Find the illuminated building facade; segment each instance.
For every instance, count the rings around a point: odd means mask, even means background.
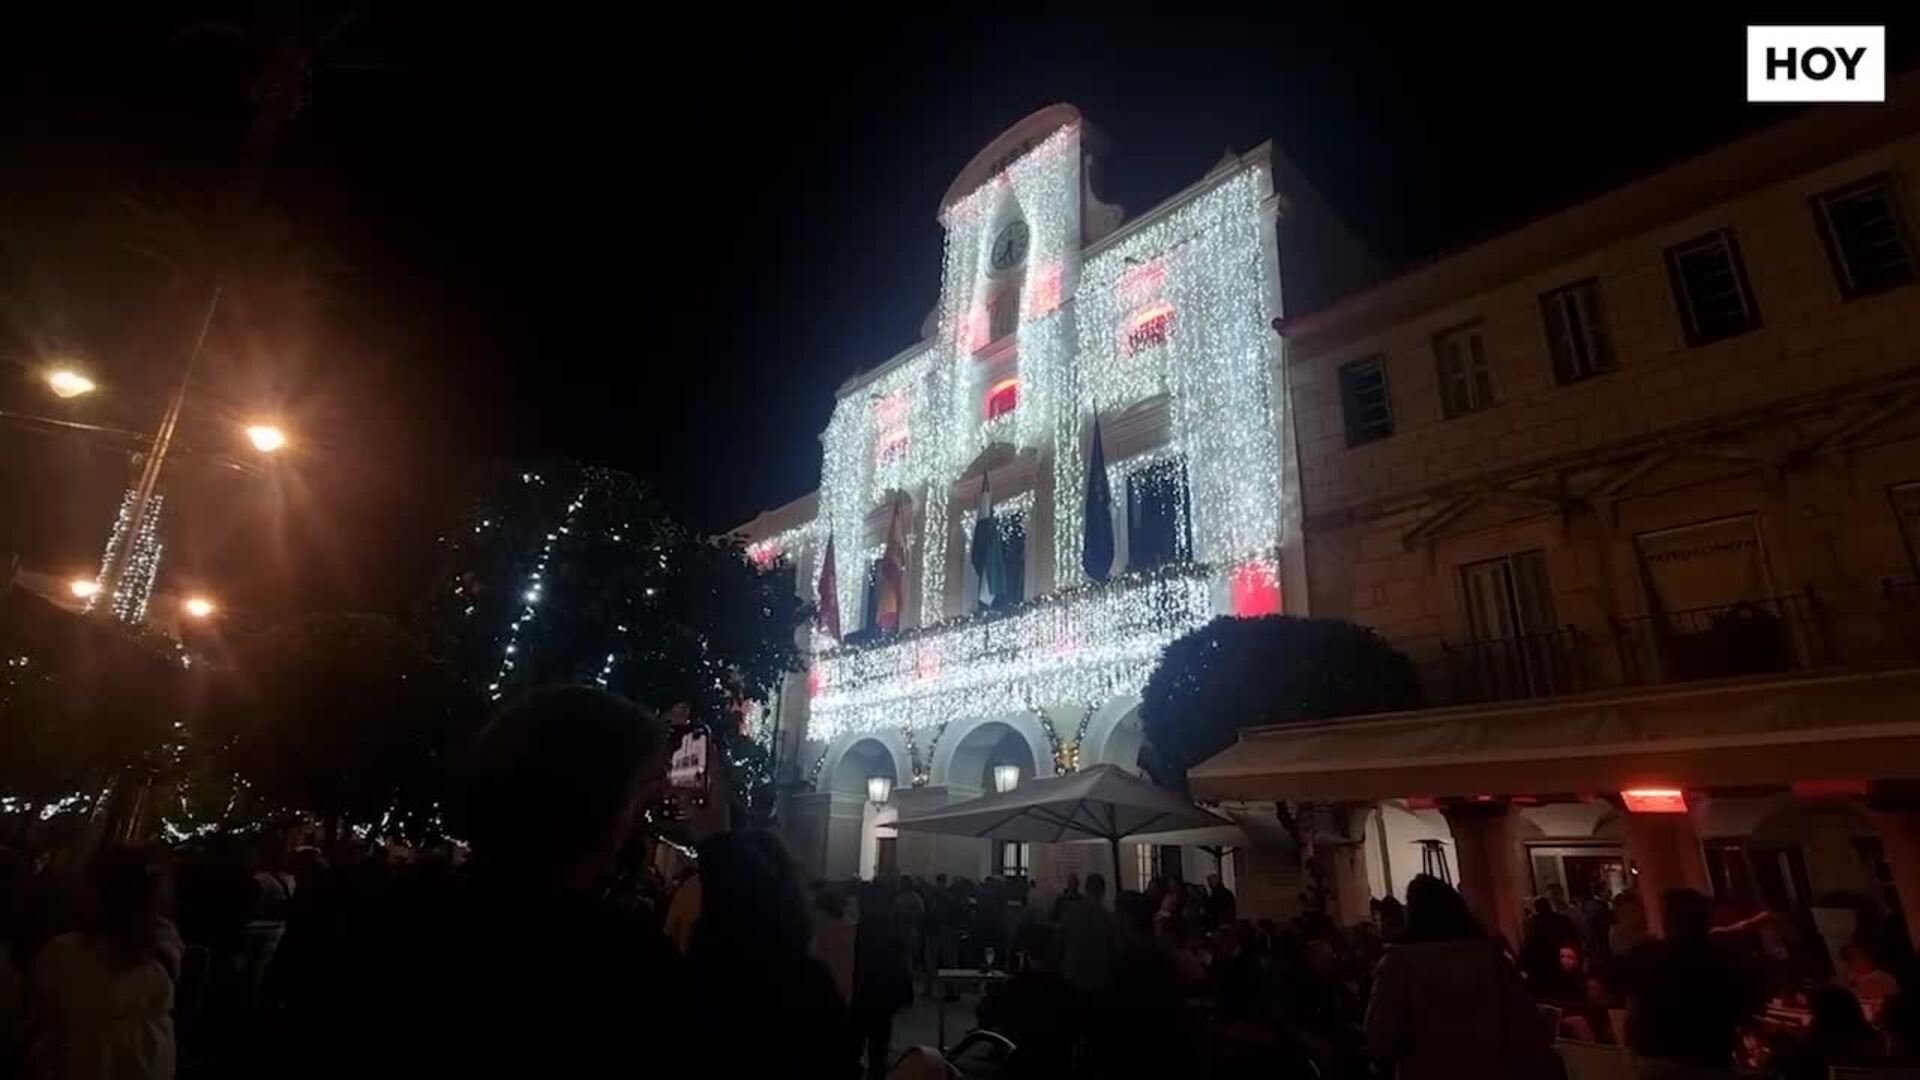
[[[799,593],[830,611],[808,641],[813,661],[769,709],[766,724],[798,793],[783,806],[786,839],[813,873],[836,879],[890,869],[916,874],[1058,873],[1077,853],[993,848],[985,842],[890,834],[888,820],[990,791],[996,776],[1032,778],[1104,761],[1135,769],[1141,740],[1136,697],[1165,642],[1219,614],[1271,612],[1305,583],[1289,415],[1275,388],[1284,367],[1272,322],[1283,314],[1282,263],[1362,272],[1367,260],[1293,170],[1267,146],[1225,158],[1188,189],[1131,220],[1095,194],[1093,136],[1076,110],[1059,104],[1028,117],[975,156],[937,208],[946,243],[938,299],[920,342],[843,386],[823,437],[820,490],[745,526],[752,558],[791,565]],[[1332,272],[1288,284],[1307,296],[1341,287]],[[885,776],[888,801],[876,807],[867,782]]]

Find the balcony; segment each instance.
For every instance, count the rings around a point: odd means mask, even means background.
[[[1504,638],[1472,641],[1457,645],[1443,643],[1453,700],[1459,702],[1491,702],[1572,693],[1588,688],[1583,666],[1583,639],[1576,629],[1570,626],[1549,631]]]
[[[1624,681],[1638,685],[1778,673],[1830,664],[1826,621],[1813,593],[1808,592],[1728,605],[1613,620],[1613,634]]]
[[[818,738],[890,728],[930,729],[962,717],[1050,706],[1094,707],[1112,697],[1140,690],[1167,642],[1213,618],[1211,569],[1190,563],[1117,577],[1107,582],[1047,595],[1010,609],[948,620],[865,643],[849,643],[818,655],[813,672],[809,731]]]
[[[1810,591],[1737,604],[1612,619],[1596,634],[1572,626],[1507,638],[1443,644],[1438,701],[1453,704],[1475,704],[1574,694],[1592,690],[1777,674],[1821,668],[1887,668],[1920,663],[1920,583],[1887,581],[1876,595],[1842,607],[1829,607]]]

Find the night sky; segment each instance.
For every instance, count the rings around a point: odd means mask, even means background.
[[[1778,117],[1778,107],[1746,106],[1740,53],[1746,21],[1843,21],[1825,7],[1680,25],[1621,6],[1569,33],[1563,13],[1518,22],[1452,5],[1388,17],[1266,4],[1257,16],[1199,14],[1199,5],[1030,17],[1005,6],[880,19],[716,5],[690,23],[557,5],[367,6],[321,57],[310,104],[278,143],[262,197],[323,270],[321,314],[311,332],[208,367],[209,415],[270,400],[304,433],[303,453],[267,482],[190,464],[180,469],[170,574],[213,583],[263,614],[298,606],[403,606],[418,592],[433,535],[473,465],[503,457],[571,455],[645,476],[693,523],[720,530],[811,489],[834,388],[913,342],[939,286],[938,198],[977,149],[1036,107],[1069,100],[1110,140],[1102,195],[1138,213],[1193,181],[1226,151],[1273,138],[1380,257],[1398,266],[1455,248]],[[114,382],[113,400],[87,406],[146,427],[177,366],[199,301],[146,286],[106,236],[127,195],[191,200],[231,176],[242,155],[253,54],[214,35],[176,33],[209,15],[263,32],[297,9],[308,40],[352,7],[274,3],[255,11],[154,3],[137,16],[75,2],[9,14],[0,36],[0,351],[10,368],[0,407],[52,411],[30,378],[50,347],[78,351]],[[91,567],[125,472],[124,454],[80,439],[0,434],[0,541],[37,567]],[[1912,53],[1899,25],[1889,28],[1896,62]]]

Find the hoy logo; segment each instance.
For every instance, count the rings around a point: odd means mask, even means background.
[[[1746,51],[1747,95],[1748,102],[1881,102],[1885,100],[1885,26],[1748,26]]]

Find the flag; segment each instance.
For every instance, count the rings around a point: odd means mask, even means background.
[[[1083,568],[1089,579],[1104,582],[1110,575],[1115,554],[1110,488],[1107,476],[1100,428],[1096,416],[1089,455],[1083,512],[1084,525]]]
[[[991,571],[999,553],[1000,540],[997,525],[993,518],[991,499],[987,477],[983,474],[979,503],[971,541],[971,564],[975,571],[979,587],[978,591],[980,607],[990,606],[994,598],[990,583]]]
[[[837,584],[833,540],[831,532],[823,556],[822,566],[818,580],[817,615],[819,625],[836,640],[840,638],[840,623],[837,600]]]
[[[886,632],[894,632],[899,629],[904,602],[905,540],[900,520],[899,503],[895,501],[879,568],[879,589],[875,615],[875,625]]]

